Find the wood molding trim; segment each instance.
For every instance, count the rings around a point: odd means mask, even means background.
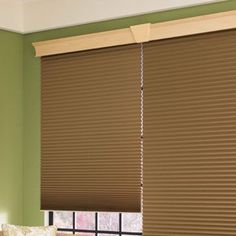
[[[150,30],[151,24],[149,23],[145,24],[143,24],[131,26],[130,27],[131,32],[133,35],[135,42],[138,43],[146,42],[150,40]]]
[[[137,25],[122,29],[103,32],[65,38],[32,43],[36,52],[36,57],[66,53],[101,48],[122,45],[145,42],[163,39],[190,35],[211,32],[236,28],[236,10],[228,11],[229,12],[218,13],[202,16],[188,18],[179,20],[175,20],[167,22],[151,24],[150,23]]]

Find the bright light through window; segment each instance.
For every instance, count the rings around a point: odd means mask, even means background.
[[[78,234],[82,236],[107,236],[118,235],[125,236],[132,235],[136,236],[138,235],[142,235],[142,217],[141,213],[111,213],[101,212],[97,213],[93,212],[74,212],[56,211],[54,212],[50,212],[49,217],[49,222],[52,223],[58,227],[58,231],[62,231],[64,232]]]

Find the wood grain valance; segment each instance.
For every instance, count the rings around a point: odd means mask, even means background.
[[[197,34],[222,30],[231,29],[236,28],[236,10],[222,13],[218,13],[202,16],[188,18],[161,23],[150,24],[150,23],[132,26],[128,28],[103,32],[84,35],[70,37],[33,43],[36,51],[36,57],[66,53],[107,47],[152,41],[167,38],[179,37],[180,36]]]

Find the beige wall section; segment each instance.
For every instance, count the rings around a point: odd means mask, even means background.
[[[0,29],[4,29],[16,32],[23,32],[23,4],[21,0],[0,0]]]
[[[167,0],[163,1],[151,0],[101,0],[63,0],[26,0],[24,4],[24,21],[25,33],[57,28],[99,21],[112,19],[141,14],[166,10],[176,8],[180,8],[195,5],[213,2],[218,2],[215,0]]]
[[[131,26],[128,28],[85,35],[52,40],[33,43],[36,51],[36,56],[42,56],[86,50],[128,44],[145,42],[167,38],[210,32],[216,31],[236,28],[236,10],[227,12],[189,18],[162,23],[148,24],[150,23]]]
[[[219,0],[183,0],[179,1],[173,0],[158,1],[154,0],[121,0],[117,1],[113,0],[68,0],[4,0],[0,0],[0,29],[4,29],[16,32],[24,33],[35,32],[44,30],[64,27],[92,22],[97,22],[103,20],[113,19],[128,16],[161,11],[169,9],[186,7],[189,6],[221,1]]]

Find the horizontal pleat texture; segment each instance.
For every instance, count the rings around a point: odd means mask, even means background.
[[[55,210],[105,211],[122,211],[136,212],[140,211],[141,191],[140,131],[140,50],[138,45],[125,46],[67,54],[46,57],[42,57],[42,110],[41,133],[41,208]]]
[[[236,31],[232,30],[179,38],[163,40],[145,44],[144,49],[144,236],[217,236],[236,235]]]

